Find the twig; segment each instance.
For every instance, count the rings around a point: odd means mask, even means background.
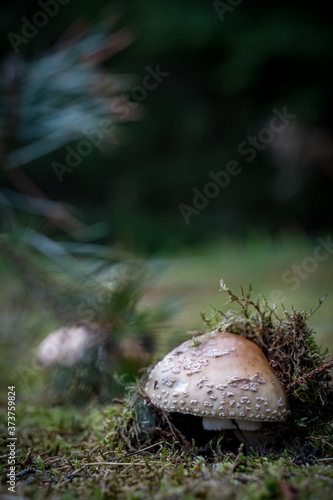
[[[166,414],[167,413],[163,412],[163,416],[167,422],[172,435],[173,435],[176,440],[177,438],[177,437],[173,429],[173,427],[169,420],[169,419]]]
[[[311,312],[307,315],[307,319],[309,318],[316,313],[316,312],[321,306],[324,301],[327,297],[327,293],[322,299],[319,299],[319,303],[317,307]]]
[[[309,372],[297,378],[297,380],[293,382],[288,386],[286,390],[287,392],[288,393],[300,384],[306,384],[307,381],[312,379],[315,376],[325,371],[327,371],[332,368],[333,368],[333,355],[332,357],[329,361]]]
[[[236,457],[235,461],[231,469],[231,473],[234,473],[240,465],[244,464],[244,461],[241,460],[242,454],[243,456],[243,451],[244,445],[242,442],[239,448],[238,453]]]
[[[0,459],[4,459],[9,457],[10,455],[11,454],[8,454],[0,456]],[[20,450],[16,450],[14,453],[16,454],[22,451],[21,448]]]
[[[123,466],[142,465],[146,465],[146,462],[126,462],[128,463],[120,462],[110,462],[104,461],[102,462],[94,462],[85,464],[79,469],[69,474],[72,476],[83,470],[85,468],[91,466],[107,465],[108,466]]]
[[[163,444],[165,441],[163,440],[159,442],[142,449],[139,450],[128,454],[118,458],[118,460],[121,460],[129,457],[143,452],[156,446]],[[106,455],[113,452],[108,452],[104,454]]]
[[[333,479],[332,478],[321,475],[315,474],[317,475],[313,476],[319,479],[324,480],[330,483],[333,483]]]
[[[16,479],[19,479],[27,475],[32,474],[36,474],[40,472],[42,471],[40,471],[32,468],[28,468],[15,474]]]

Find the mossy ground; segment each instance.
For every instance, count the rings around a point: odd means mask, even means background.
[[[17,299],[3,302],[4,323],[13,326],[4,328],[1,368],[3,392],[9,383],[17,385],[16,426],[16,494],[19,498],[68,500],[77,498],[104,499],[241,499],[250,500],[272,499],[301,500],[333,497],[333,399],[326,370],[319,370],[327,360],[318,349],[310,328],[304,328],[304,315],[295,314],[282,318],[280,333],[288,340],[286,346],[292,356],[285,358],[285,351],[269,351],[269,345],[274,336],[279,341],[282,337],[271,330],[269,311],[262,325],[252,321],[253,315],[238,322],[233,316],[231,329],[257,342],[269,358],[281,380],[289,389],[293,412],[286,424],[266,429],[274,436],[261,452],[245,453],[230,433],[203,435],[202,428],[193,421],[186,424],[175,419],[173,415],[165,416],[150,408],[134,390],[125,398],[123,403],[110,400],[106,403],[90,402],[86,407],[58,406],[43,398],[47,375],[36,369],[28,370],[32,357],[31,345],[54,326],[38,304],[35,310],[24,308],[18,311]],[[174,319],[177,329],[172,324],[158,339],[158,357],[189,337],[185,332],[198,327],[196,312],[206,307],[211,300],[217,306],[221,301],[205,292],[217,287],[216,276],[225,276],[227,283],[254,281],[240,266],[244,259],[235,256],[235,266],[230,266],[233,282],[222,269],[217,259],[202,259],[206,267],[211,261],[211,280],[207,286],[207,271],[186,258],[180,266],[188,282],[185,286],[178,268],[176,275],[179,297],[190,303],[187,314]],[[332,265],[330,259],[300,288],[300,292],[308,290],[305,300],[301,292],[288,300],[295,305],[315,306],[318,297],[329,291]],[[14,496],[8,491],[7,478],[8,464],[6,394],[1,397],[1,472],[0,499],[6,500]],[[258,255],[257,246],[253,254],[257,260],[250,259],[252,272],[263,281],[263,254]],[[331,330],[331,309],[326,303],[315,316],[315,321],[324,313],[324,325]],[[256,289],[265,292],[281,284],[267,275],[267,283],[254,284]],[[173,283],[164,282],[150,294],[174,292]],[[276,267],[275,254],[267,264],[267,269]],[[212,319],[219,325],[222,319],[214,310]],[[290,267],[291,260],[283,260],[281,271]],[[298,347],[306,346],[305,355],[300,359]],[[331,345],[326,333],[322,339],[324,345]],[[15,297],[6,286],[5,297]],[[295,248],[296,262],[301,258],[299,249]],[[312,278],[318,280],[319,285],[313,288]],[[240,304],[234,303],[235,309],[242,309]],[[224,255],[226,263],[232,256]],[[224,318],[230,323],[230,315]],[[188,430],[194,431],[194,438]]]
[[[333,458],[332,435],[323,435],[316,441],[303,443],[303,450],[284,447],[282,452],[271,454],[244,454],[241,448],[232,452],[223,451],[221,446],[208,446],[206,452],[200,452],[194,442],[188,450],[176,440],[168,436],[155,442],[155,446],[149,448],[143,443],[132,446],[129,439],[121,435],[120,429],[125,429],[133,417],[131,409],[123,403],[114,403],[106,407],[90,406],[81,412],[71,408],[56,408],[44,409],[19,403],[18,412],[16,471],[17,475],[16,494],[22,498],[41,499],[70,499],[81,498],[100,499],[195,499],[308,499],[331,498],[333,490]],[[1,456],[2,493],[6,494],[6,458]],[[5,455],[7,451],[3,445],[1,455]],[[326,439],[328,447],[321,446]]]

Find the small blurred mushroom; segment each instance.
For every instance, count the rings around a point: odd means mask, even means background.
[[[260,443],[260,433],[256,432],[262,428],[264,422],[280,422],[286,419],[289,407],[285,390],[272,370],[266,357],[256,344],[236,334],[214,331],[185,342],[171,351],[151,370],[145,390],[153,405],[166,411],[201,416],[204,430],[216,430],[233,429],[238,439],[242,440],[248,449],[252,446],[256,448]]]
[[[36,361],[44,368],[47,375],[47,385],[49,397],[58,402],[69,402],[80,405],[88,403],[92,397],[97,397],[102,401],[106,401],[115,396],[123,393],[124,389],[121,378],[114,375],[124,375],[135,376],[139,370],[151,362],[152,357],[147,349],[143,335],[133,336],[124,332],[120,338],[120,333],[114,334],[111,327],[107,328],[97,323],[72,326],[65,326],[49,334],[39,345],[36,350]]]
[[[96,333],[96,329],[89,329],[84,326],[76,326],[74,327],[62,327],[48,335],[39,345],[37,349],[37,360],[43,367],[50,367],[58,365],[67,366],[71,366],[83,359],[85,354],[90,347],[95,346],[101,341],[101,335]]]
[[[48,368],[59,366],[64,366],[71,367],[80,362],[84,361],[87,353],[91,349],[96,349],[99,353],[98,358],[103,359],[107,358],[110,361],[117,359],[118,362],[126,361],[133,364],[133,367],[144,367],[151,359],[151,355],[143,339],[125,336],[121,339],[113,338],[111,334],[97,324],[89,324],[68,327],[64,326],[49,334],[38,346],[36,355],[37,361],[41,366]]]

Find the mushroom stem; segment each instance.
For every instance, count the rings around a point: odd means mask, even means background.
[[[230,429],[236,429],[237,427],[233,422],[231,419],[224,419],[208,417],[203,417],[202,420],[202,425],[205,430],[212,431]]]
[[[234,429],[234,434],[237,439],[244,444],[245,450],[247,453],[251,452],[251,448],[252,450],[257,451],[264,441],[262,435],[259,431],[247,431],[239,429]]]
[[[202,417],[202,424],[204,429],[210,431],[225,430],[232,429],[236,438],[245,445],[245,452],[250,452],[251,448],[256,452],[263,442],[262,436],[260,430],[262,427],[262,422],[246,421],[238,419],[222,419],[207,417]]]
[[[250,452],[252,447],[253,451],[257,451],[263,442],[262,433],[259,431],[262,427],[262,422],[248,421],[238,420],[236,419],[231,421],[235,426],[234,434],[236,438],[244,444],[246,452]]]

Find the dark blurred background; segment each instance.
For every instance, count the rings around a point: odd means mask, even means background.
[[[185,331],[204,328],[197,312],[209,310],[209,304],[227,308],[218,288],[221,277],[234,292],[252,282],[255,293],[265,294],[270,302],[310,311],[327,292],[328,299],[311,321],[321,344],[332,348],[332,211],[333,159],[332,82],[333,34],[329,2],[253,1],[126,0],[120,1],[24,0],[2,2],[0,22],[1,48],[0,113],[0,262],[1,346],[8,378],[12,366],[30,366],[39,342],[51,331],[69,324],[96,323],[122,353],[108,364],[120,372],[129,371],[128,365],[148,365],[146,350],[159,356],[187,337]],[[133,348],[119,347],[127,337],[137,339],[144,352],[141,359],[133,361]],[[140,272],[145,267],[153,277],[147,286]],[[126,362],[124,370],[114,362],[123,356]]]
[[[124,120],[126,107],[119,121],[118,144],[106,153],[95,147],[74,171],[63,175],[60,183],[50,164],[55,161],[63,162],[65,150],[61,147],[24,165],[24,171],[50,199],[74,205],[85,223],[107,222],[107,231],[100,241],[121,242],[137,251],[150,254],[163,249],[172,250],[231,235],[245,236],[254,231],[272,234],[287,231],[316,236],[331,227],[331,212],[333,171],[332,112],[332,63],[333,35],[329,5],[325,2],[248,1],[231,3],[223,13],[223,2],[185,1],[154,2],[150,0],[77,2],[73,0],[59,6],[59,12],[27,43],[19,44],[18,57],[30,61],[51,48],[64,32],[79,21],[91,26],[107,12],[116,20],[114,27],[127,29],[133,40],[101,65],[111,74],[132,74],[134,83],[118,94],[128,96],[138,114],[133,121]],[[193,187],[201,191],[209,180],[209,172],[224,170],[229,160],[238,160],[243,172],[230,180],[230,184],[199,213],[190,217],[190,223],[186,225],[178,207],[182,203],[192,207]],[[274,107],[282,111],[284,107],[297,117],[250,162],[237,151],[239,144],[268,124]],[[35,13],[42,10],[38,2],[27,0],[2,3],[1,26],[1,54],[4,58],[14,53],[7,33],[21,34],[24,16],[31,21]],[[137,85],[141,85],[149,67],[154,68],[170,74],[154,89],[143,93],[130,91]],[[2,172],[0,185],[13,190],[10,179]],[[14,136],[11,148],[20,146]],[[72,143],[68,136],[68,143],[75,147],[80,138]]]

